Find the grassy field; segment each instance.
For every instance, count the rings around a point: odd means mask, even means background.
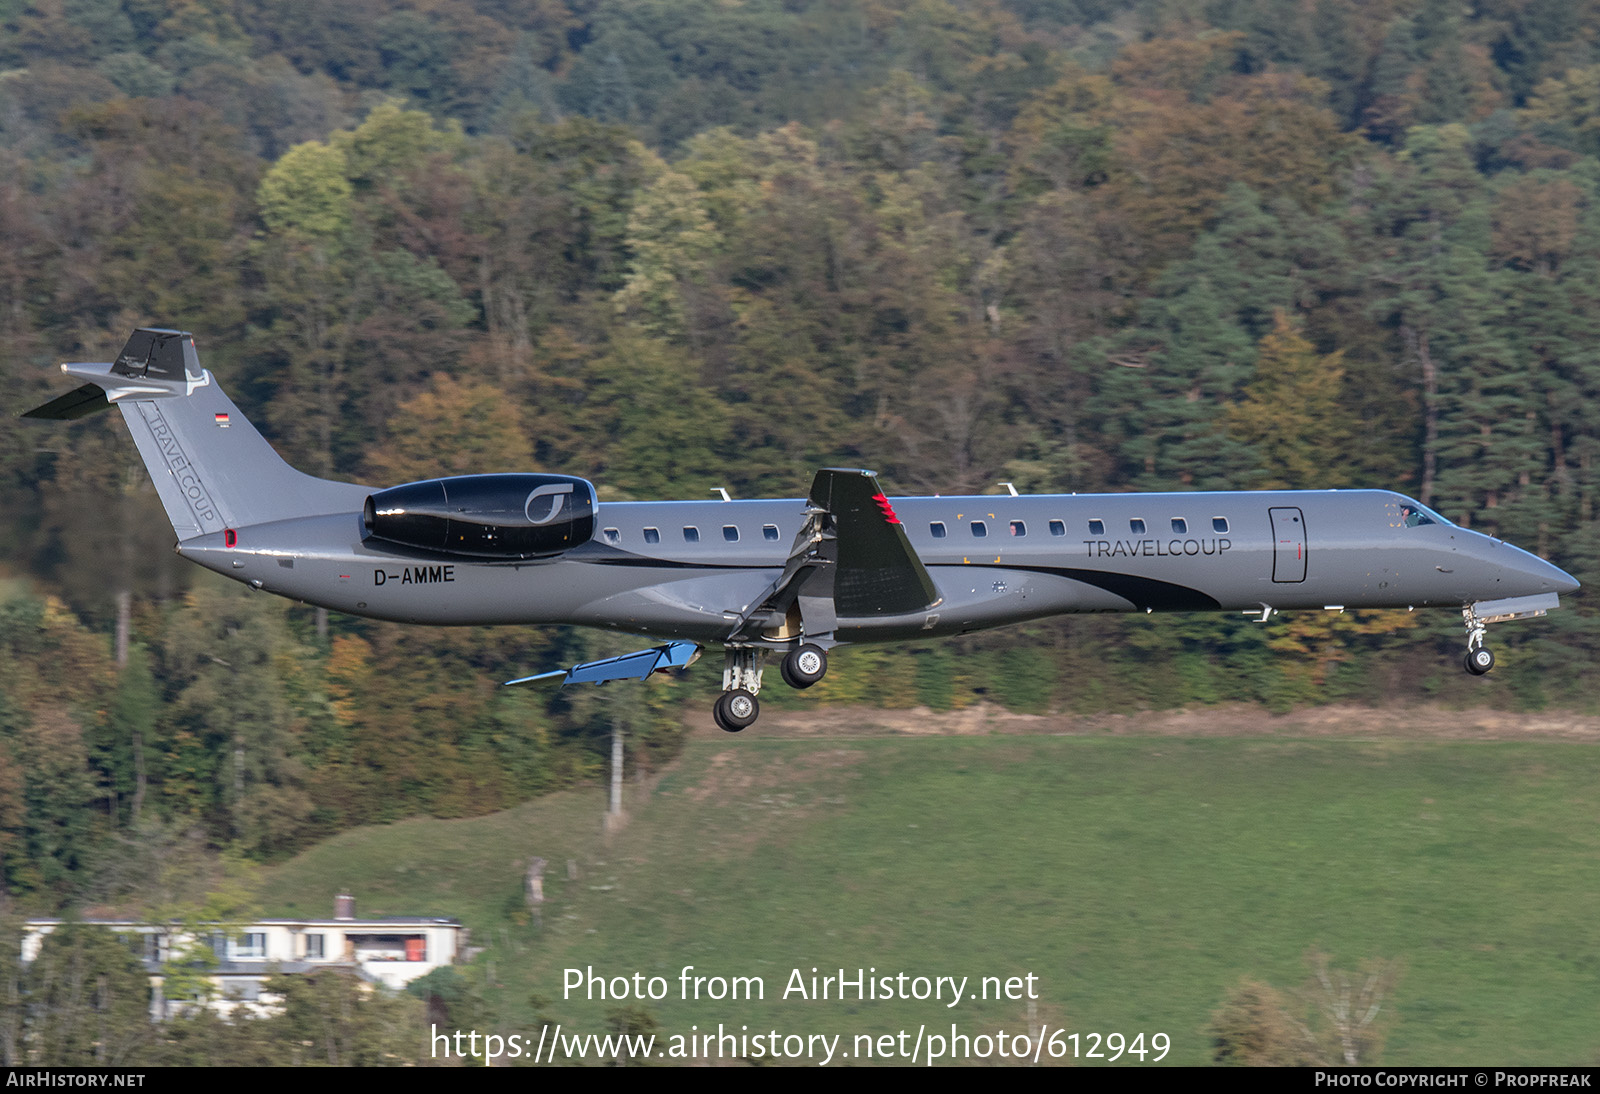
[[[1024,1003],[783,999],[792,970],[967,977],[1037,976],[1036,1022],[1075,1032],[1168,1033],[1173,1063],[1206,1063],[1210,1014],[1242,976],[1293,989],[1306,978],[1305,951],[1318,947],[1347,969],[1370,957],[1403,961],[1383,1063],[1593,1064],[1600,1052],[1600,748],[1559,742],[1383,742],[1342,740],[1007,737],[795,741],[755,737],[695,741],[663,779],[636,793],[628,825],[604,837],[599,791],[562,794],[484,819],[409,822],[346,833],[270,873],[262,895],[267,914],[323,914],[340,887],[356,894],[361,915],[420,913],[459,916],[472,930],[504,1032],[534,1031],[535,999],[571,1032],[600,1032],[614,1003],[563,997],[563,969],[664,977],[668,998],[646,1004],[666,1035],[749,1025],[751,1032],[846,1034],[909,1031],[1026,1032]],[[764,1001],[680,1000],[680,969],[692,964],[697,975],[763,977]],[[528,856],[550,860],[542,923],[528,917],[520,896]]]

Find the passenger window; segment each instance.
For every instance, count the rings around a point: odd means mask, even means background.
[[[732,525],[726,525],[722,530],[725,541],[730,542],[738,542],[739,538],[739,533],[737,527]]]
[[[1214,517],[1212,521],[1214,532],[1226,534],[1229,530],[1229,523],[1226,517]]]
[[[603,530],[603,536],[606,542],[614,545],[620,543],[620,533],[618,529],[614,528],[607,528]]]
[[[644,540],[648,544],[659,544],[660,534],[658,529],[654,527],[646,527],[643,531]]]
[[[683,535],[686,543],[699,543],[699,537],[698,527],[693,526],[685,526],[683,529]]]
[[[1094,519],[1089,521],[1089,530],[1091,535],[1098,536],[1103,536],[1105,533],[1105,525],[1103,520]]]
[[[973,521],[971,525],[972,534],[976,538],[985,538],[987,534],[986,522],[980,521]]]
[[[1026,535],[1025,522],[1018,520],[1014,520],[1009,523],[1010,534],[1015,537],[1022,537]]]
[[[938,539],[946,538],[947,532],[944,522],[932,522],[930,525],[930,532],[933,538]]]
[[[1136,535],[1142,535],[1146,533],[1146,524],[1143,518],[1134,518],[1130,520],[1130,531]]]
[[[1049,523],[1049,531],[1052,536],[1065,536],[1066,532],[1064,522],[1060,520],[1051,520]]]
[[[778,541],[780,537],[779,529],[776,525],[768,524],[763,526],[763,536],[765,540],[772,541]]]
[[[1173,518],[1171,522],[1171,526],[1173,533],[1182,535],[1187,533],[1187,521],[1183,518]]]

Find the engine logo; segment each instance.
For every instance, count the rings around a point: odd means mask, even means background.
[[[562,511],[568,496],[572,493],[574,486],[570,483],[560,483],[541,486],[532,491],[525,500],[524,513],[529,522],[535,525],[551,524]],[[537,518],[533,513],[534,501],[547,497],[552,498],[549,514]]]

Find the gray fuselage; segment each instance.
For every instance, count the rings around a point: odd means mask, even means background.
[[[1579,584],[1561,569],[1497,539],[1453,525],[1395,492],[1362,490],[1147,494],[923,497],[889,499],[941,597],[931,608],[907,615],[839,618],[835,639],[844,643],[955,634],[1063,613],[1191,610],[1458,607],[1480,601],[1572,591]],[[351,511],[233,528],[234,546],[216,532],[181,541],[178,553],[208,568],[273,593],[358,616],[430,624],[576,624],[703,644],[725,640],[777,580],[804,518],[805,500],[616,502],[599,504],[593,538],[553,558],[487,562],[404,550],[364,537],[359,487],[350,487]]]

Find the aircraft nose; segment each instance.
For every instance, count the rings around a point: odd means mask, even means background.
[[[1574,593],[1580,586],[1580,582],[1558,567],[1545,563],[1552,573],[1552,577],[1555,583],[1555,591],[1561,594]]]
[[[1578,581],[1562,569],[1528,552],[1513,548],[1516,553],[1508,569],[1513,570],[1518,579],[1518,584],[1526,587],[1529,593],[1553,592],[1564,595],[1575,591],[1581,586]]]

